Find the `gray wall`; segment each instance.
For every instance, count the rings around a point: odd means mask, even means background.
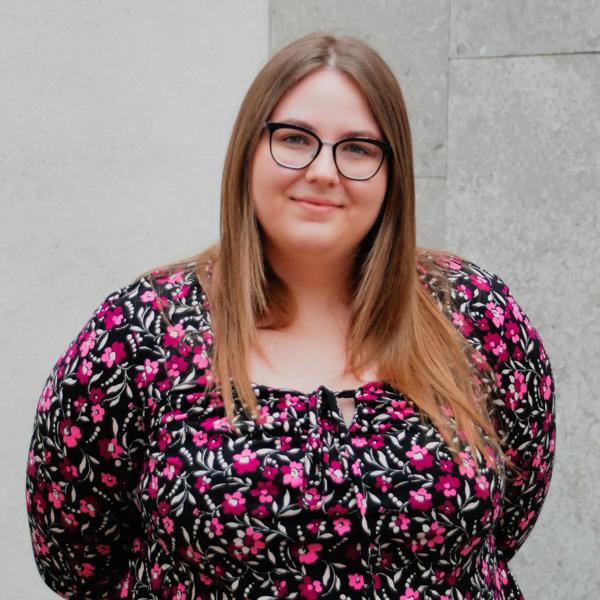
[[[535,531],[511,564],[528,600],[588,600],[600,594],[600,520],[598,475],[600,471],[600,367],[598,338],[600,318],[600,9],[597,0],[550,1],[414,0],[257,1],[130,0],[80,1],[0,0],[0,196],[3,226],[0,241],[2,399],[0,403],[1,474],[0,557],[4,598],[53,598],[34,571],[24,512],[24,465],[36,400],[48,370],[97,304],[109,292],[148,268],[191,254],[217,237],[219,177],[225,146],[241,96],[267,54],[300,34],[320,28],[358,35],[376,47],[396,71],[408,105],[415,145],[420,244],[449,248],[502,275],[542,335],[553,364],[558,390],[558,458],[550,494]]]

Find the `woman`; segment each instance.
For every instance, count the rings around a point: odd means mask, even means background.
[[[27,493],[35,556],[44,581],[63,596],[78,598],[287,598],[514,599],[522,597],[507,564],[535,523],[549,485],[554,447],[554,388],[549,362],[538,334],[500,278],[457,256],[415,248],[413,153],[402,92],[388,67],[372,49],[356,39],[314,33],[279,51],[260,72],[243,101],[228,150],[223,177],[220,241],[189,263],[157,270],[110,295],[57,363],[41,396],[30,454]]]

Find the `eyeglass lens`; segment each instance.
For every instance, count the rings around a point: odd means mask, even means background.
[[[319,142],[316,137],[308,133],[291,128],[279,128],[272,132],[271,141],[271,151],[274,159],[282,166],[299,169],[306,167],[313,160],[319,149]],[[373,176],[380,167],[383,159],[383,150],[377,145],[367,141],[349,140],[337,145],[335,152],[335,161],[338,169],[344,176],[354,179],[367,179]]]

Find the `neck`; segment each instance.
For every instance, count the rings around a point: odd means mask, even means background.
[[[289,256],[279,253],[270,252],[266,251],[271,267],[277,275],[290,289],[297,303],[298,311],[296,323],[305,324],[311,323],[316,327],[333,319],[337,323],[344,322],[347,314],[347,305],[345,296],[352,265],[351,259],[347,257],[326,257],[322,255]]]

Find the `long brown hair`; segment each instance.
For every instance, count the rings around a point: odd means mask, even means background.
[[[380,214],[357,251],[347,292],[351,319],[346,348],[346,372],[357,376],[369,365],[377,364],[380,379],[388,382],[416,404],[424,418],[430,419],[453,450],[467,443],[477,459],[477,450],[488,456],[490,439],[497,448],[497,438],[486,411],[487,387],[481,365],[476,376],[469,344],[451,323],[419,280],[418,269],[435,272],[438,292],[447,299],[444,289],[443,253],[416,248],[415,195],[411,135],[406,108],[398,82],[385,62],[374,50],[360,40],[318,32],[296,40],[275,54],[257,75],[242,103],[226,153],[221,192],[220,241],[197,256],[197,275],[208,296],[215,339],[211,365],[214,384],[221,394],[229,420],[235,416],[235,393],[248,414],[256,416],[256,400],[247,369],[248,350],[256,343],[256,327],[282,328],[294,321],[295,303],[288,287],[270,268],[266,260],[250,193],[250,166],[263,126],[283,94],[301,79],[319,68],[333,68],[351,77],[362,90],[374,116],[393,151],[388,163],[388,186]],[[213,274],[207,278],[207,264]]]

